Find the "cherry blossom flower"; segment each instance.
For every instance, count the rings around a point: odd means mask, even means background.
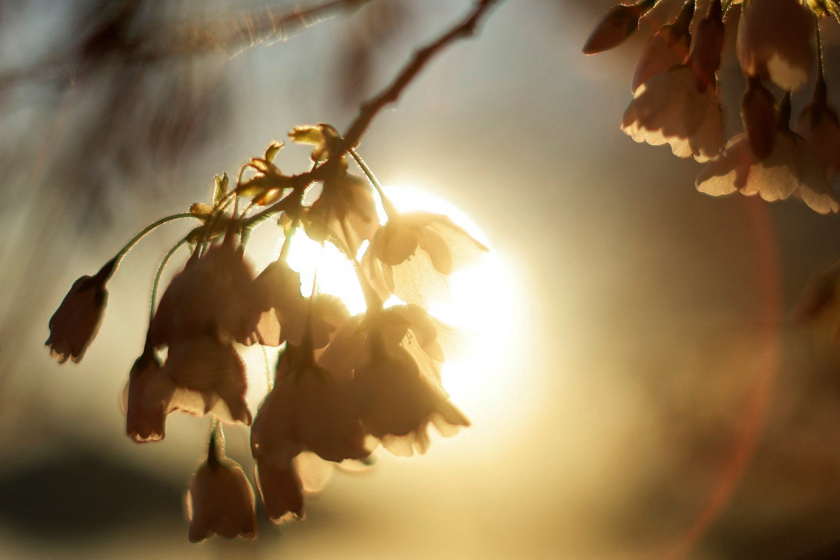
[[[325,179],[321,196],[309,209],[304,227],[308,237],[323,243],[332,233],[355,255],[363,241],[370,239],[379,226],[375,202],[372,189],[366,180],[348,172],[346,163],[341,163],[337,172]]]
[[[840,205],[828,182],[823,168],[802,137],[790,130],[787,123],[790,117],[790,94],[785,97],[779,112],[779,119],[772,150],[769,156],[760,160],[753,154],[746,134],[740,134],[731,139],[721,157],[704,168],[697,178],[696,184],[698,191],[715,196],[729,194],[738,191],[747,196],[759,195],[766,201],[783,200],[792,196],[799,198],[815,211],[823,214],[840,211]]]
[[[339,462],[345,459],[362,459],[371,453],[366,447],[366,434],[359,420],[355,405],[348,390],[349,385],[336,380],[314,362],[311,346],[306,342],[301,348],[294,350],[288,348],[280,360],[276,385],[268,395],[261,406],[251,432],[252,453],[257,458],[264,456],[276,466],[284,466],[306,448],[326,460]],[[283,375],[283,361],[288,365],[288,373]]]
[[[247,425],[251,425],[251,415],[245,401],[246,383],[244,363],[232,346],[211,335],[201,335],[177,343],[170,347],[167,359],[162,368],[153,374],[145,386],[142,403],[147,410],[155,410],[161,406],[166,414],[178,410],[194,415],[213,414],[224,422],[237,422]]]
[[[637,63],[632,81],[631,90],[635,93],[639,87],[650,79],[676,66],[683,64],[688,56],[691,41],[691,37],[689,29],[694,12],[695,2],[686,2],[675,20],[671,23],[662,26],[647,43]]]
[[[743,3],[736,44],[737,55],[743,72],[748,76],[758,76],[768,79],[785,91],[796,91],[808,83],[815,60],[812,45],[816,26],[814,15],[797,0],[750,0]]]
[[[370,337],[379,337],[385,350],[401,346],[410,354],[417,364],[421,374],[436,383],[440,384],[440,368],[445,359],[455,357],[462,351],[463,339],[458,331],[431,316],[420,306],[410,304],[395,306],[351,318],[335,335],[332,341],[318,358],[318,364],[327,370],[336,379],[347,380],[352,378],[354,370],[371,361]]]
[[[165,438],[166,410],[163,402],[154,403],[152,407],[148,407],[145,402],[146,389],[150,381],[158,375],[161,368],[160,360],[154,355],[154,351],[149,345],[135,362],[129,374],[129,380],[124,390],[122,399],[123,407],[127,417],[126,426],[127,434],[137,442],[156,441]]]
[[[766,158],[772,153],[777,127],[777,113],[775,99],[772,94],[763,84],[760,78],[754,77],[748,79],[748,86],[741,101],[741,114],[745,132],[752,152],[759,160]]]
[[[379,225],[375,201],[372,188],[366,180],[348,172],[347,158],[342,156],[330,167],[330,171],[323,181],[322,191],[319,198],[309,207],[304,225],[307,236],[322,243],[333,234],[354,256],[363,241],[369,240]],[[293,142],[314,146],[311,158],[317,164],[329,159],[336,143],[340,138],[337,131],[329,125],[320,124],[296,127],[288,134]]]
[[[414,452],[425,453],[429,446],[428,425],[433,424],[444,437],[454,435],[460,427],[469,427],[469,420],[450,402],[444,390],[421,374],[416,362],[406,350],[400,347],[391,348],[386,351],[374,345],[370,361],[355,370],[354,385],[364,427],[375,437],[379,438],[383,446],[397,456],[411,456]]]
[[[638,142],[645,142],[652,145],[670,144],[673,154],[679,157],[693,157],[698,161],[708,161],[718,154],[723,144],[722,116],[715,89],[711,86],[700,92],[695,85],[696,75],[689,65],[681,65],[652,78],[640,86],[625,113],[621,125],[622,131]]]
[[[204,256],[193,255],[183,271],[174,277],[161,299],[151,325],[150,340],[156,346],[172,345],[198,335],[217,332],[243,343],[251,341],[260,316],[258,303],[253,286],[254,275],[251,266],[245,261],[241,250],[236,245],[232,235],[228,235],[221,244],[213,245]]]
[[[49,322],[50,335],[45,343],[50,349],[51,356],[56,357],[61,364],[71,358],[76,364],[82,359],[88,346],[96,335],[101,324],[108,298],[108,293],[105,286],[116,265],[116,260],[111,260],[94,276],[83,276],[75,281]]]
[[[317,294],[312,297],[311,308],[309,298],[302,296],[300,289],[300,275],[284,262],[279,260],[270,264],[255,280],[253,288],[261,310],[265,311],[257,327],[257,337],[263,345],[277,346],[286,341],[295,346],[301,345],[307,326],[311,327],[312,344],[314,349],[323,348],[329,342],[331,334],[349,318],[349,311],[339,298],[324,294]]]
[[[362,266],[373,287],[384,301],[393,293],[406,302],[427,306],[430,300],[440,300],[448,295],[448,277],[452,272],[469,264],[482,252],[489,250],[445,216],[423,212],[415,212],[400,214],[392,211],[386,224],[378,229],[362,259]]]
[[[221,437],[214,433],[211,437],[210,447],[207,460],[202,463],[194,475],[186,499],[188,517],[190,521],[189,538],[191,542],[199,542],[215,534],[228,538],[240,536],[251,539],[255,538],[257,533],[256,524],[254,493],[249,482],[238,464],[224,456],[223,444],[216,445],[216,437]]]
[[[256,471],[257,487],[269,517],[273,522],[278,523],[294,518],[304,519],[304,504],[302,483],[293,461],[282,467],[277,467],[262,454],[256,460]]]
[[[625,112],[621,125],[622,131],[638,142],[644,142],[654,145],[670,144],[673,153],[679,157],[692,157],[701,162],[707,161],[717,156],[724,145],[722,113],[718,102],[714,75],[720,62],[720,53],[723,43],[723,27],[720,10],[720,5],[717,1],[712,3],[708,16],[700,24],[690,54],[683,63],[672,67],[667,71],[655,73],[659,68],[651,64],[638,79],[638,85],[634,79],[634,98]],[[684,35],[688,34],[688,23],[681,23]],[[688,17],[681,14],[678,20]]]
[[[319,359],[318,364],[338,379],[347,380],[364,428],[394,454],[404,456],[425,452],[429,446],[428,427],[432,422],[444,436],[454,435],[461,426],[469,426],[469,421],[449,400],[440,383],[440,365],[451,346],[448,342],[444,325],[430,316],[419,306],[408,305],[369,311],[366,315],[353,318],[339,331]]]

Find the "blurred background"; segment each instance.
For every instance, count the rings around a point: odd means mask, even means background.
[[[183,501],[190,476],[205,454],[208,420],[171,415],[165,441],[141,446],[126,438],[119,398],[147,327],[148,295],[156,263],[188,225],[166,225],[133,250],[109,285],[110,301],[102,329],[81,363],[58,366],[44,347],[49,317],[77,276],[94,273],[130,236],[156,218],[209,199],[214,174],[234,170],[296,124],[328,122],[344,130],[360,103],[387,83],[414,49],[435,37],[470,9],[466,0],[380,0],[346,3],[303,17],[282,18],[295,4],[247,0],[6,0],[0,4],[0,159],[3,170],[0,224],[0,558],[287,558],[840,559],[840,356],[825,335],[790,326],[785,319],[808,280],[840,255],[837,217],[820,217],[795,201],[771,206],[742,196],[712,199],[693,190],[698,164],[676,159],[667,148],[636,144],[618,131],[636,58],[650,31],[646,29],[616,50],[587,59],[579,51],[610,0],[521,0],[502,3],[475,39],[457,44],[432,63],[394,108],[378,117],[359,150],[387,187],[407,187],[444,200],[468,215],[492,244],[503,280],[479,305],[500,307],[494,351],[463,372],[470,391],[449,391],[474,425],[451,439],[436,438],[428,454],[407,460],[381,453],[367,473],[336,473],[322,492],[309,498],[306,520],[278,527],[263,522],[258,540],[188,543]],[[732,133],[743,81],[734,60],[731,20],[721,90]],[[837,25],[826,25],[829,98],[840,75]],[[228,454],[252,473],[246,429],[227,429]],[[305,169],[308,152],[286,148],[277,159],[285,172]],[[255,242],[267,258],[278,233],[266,224]],[[661,22],[680,6],[669,0],[649,20]]]

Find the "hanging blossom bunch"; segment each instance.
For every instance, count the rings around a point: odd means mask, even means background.
[[[74,283],[50,321],[47,345],[59,362],[80,361],[100,328],[108,298],[107,283],[129,250],[146,234],[170,220],[191,219],[199,223],[165,255],[153,280],[149,324],[142,352],[130,370],[123,397],[127,435],[140,444],[164,439],[168,417],[173,412],[212,417],[207,457],[192,477],[187,496],[190,541],[200,541],[212,535],[253,538],[256,534],[255,493],[241,466],[225,455],[223,425],[248,425],[258,493],[272,521],[304,517],[304,490],[319,485],[317,471],[324,465],[366,460],[379,444],[395,455],[408,456],[428,450],[430,424],[446,437],[471,423],[450,401],[441,384],[441,367],[457,346],[455,331],[428,313],[430,302],[447,293],[449,275],[488,249],[442,214],[397,211],[355,148],[379,112],[394,102],[434,57],[455,41],[474,35],[480,20],[501,0],[478,0],[467,17],[433,42],[418,50],[388,87],[363,105],[343,136],[329,125],[297,126],[288,134],[295,144],[312,147],[310,170],[288,175],[274,162],[284,143],[273,141],[262,156],[244,163],[233,186],[225,173],[216,177],[211,204],[194,203],[187,212],[164,217],[142,230],[93,276],[83,276]],[[316,281],[309,296],[304,296],[299,275],[286,261],[295,231],[301,230],[317,242],[334,244],[354,269],[366,302],[366,312],[352,317],[340,299],[318,292]],[[247,376],[240,349],[255,345],[280,348],[270,388],[254,415],[246,402]],[[253,228],[270,220],[282,227],[284,240],[279,258],[257,274],[245,251]],[[156,301],[161,274],[172,256],[186,246],[191,256]],[[382,224],[377,215],[377,197],[388,219]],[[351,173],[351,158],[363,175]]]
[[[127,434],[137,442],[159,441],[165,437],[167,418],[173,412],[214,417],[207,458],[194,475],[187,497],[191,540],[200,541],[211,535],[255,537],[254,492],[240,466],[224,455],[223,424],[251,426],[251,451],[256,464],[257,490],[272,521],[303,516],[303,488],[296,458],[306,451],[332,463],[365,460],[379,444],[398,456],[408,456],[428,450],[430,424],[449,437],[470,422],[450,401],[441,384],[441,366],[454,347],[453,330],[426,312],[430,301],[448,288],[448,276],[486,249],[446,216],[422,212],[398,213],[356,150],[348,150],[366,176],[351,174],[347,156],[334,154],[341,139],[333,127],[323,125],[295,127],[289,135],[295,143],[312,146],[312,170],[301,176],[286,175],[273,161],[283,145],[275,140],[262,156],[245,163],[232,189],[226,174],[216,178],[212,204],[193,203],[188,213],[165,217],[146,228],[96,274],[77,279],[50,321],[49,347],[58,361],[80,361],[99,328],[108,299],[107,284],[127,251],[146,233],[168,221],[190,217],[200,223],[170,250],[159,267],[152,289],[152,312],[143,350],[131,369],[123,398]],[[355,268],[366,302],[366,312],[352,317],[340,299],[313,290],[311,297],[302,296],[300,276],[286,261],[293,235],[299,227],[312,239],[337,246]],[[281,348],[270,390],[254,416],[245,401],[248,376],[238,349],[255,344]],[[285,232],[279,258],[257,275],[246,255],[247,240],[254,226],[274,218]],[[190,246],[191,256],[154,305],[161,273],[175,251]],[[376,196],[389,217],[383,225],[377,218]],[[318,185],[322,191],[315,201],[305,205],[306,194]],[[382,302],[396,294],[404,302],[386,307]],[[365,244],[361,263],[355,258]]]
[[[677,14],[651,36],[637,62],[631,85],[633,97],[621,121],[621,130],[638,142],[654,145],[669,144],[674,155],[706,164],[696,179],[697,190],[715,196],[737,192],[771,201],[798,198],[821,215],[840,211],[840,204],[829,183],[840,171],[840,119],[828,101],[819,24],[830,17],[840,22],[840,5],[834,0],[712,0],[700,11],[696,0],[686,0]],[[746,89],[739,107],[744,131],[725,141],[717,75],[725,40],[725,19],[739,15],[736,40],[737,58],[746,81]],[[603,18],[587,41],[582,52],[592,54],[614,48],[638,30],[642,21],[661,0],[638,0],[635,4],[614,6]],[[791,96],[804,90],[815,73],[817,78],[808,104],[791,126]]]

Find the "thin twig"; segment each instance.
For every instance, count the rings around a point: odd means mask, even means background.
[[[473,36],[476,32],[479,23],[494,5],[498,4],[502,0],[479,0],[474,8],[467,18],[432,43],[417,51],[409,62],[391,84],[376,97],[362,104],[359,114],[350,126],[333,155],[340,157],[351,148],[355,148],[377,115],[387,106],[398,101],[404,91],[434,57],[455,41]]]
[[[479,0],[467,17],[433,42],[417,51],[395,79],[377,96],[362,104],[358,115],[348,128],[347,132],[330,151],[330,156],[327,161],[307,172],[290,177],[293,192],[280,201],[242,222],[245,227],[279,212],[288,210],[300,204],[300,197],[307,187],[314,182],[323,180],[336,170],[346,153],[357,146],[369,127],[381,111],[389,105],[397,102],[404,91],[417,77],[433,58],[454,42],[474,35],[481,21],[495,5],[499,4],[503,0]]]

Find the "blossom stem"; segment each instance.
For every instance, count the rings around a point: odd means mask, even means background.
[[[291,244],[291,240],[297,229],[297,222],[294,222],[285,236],[278,260],[282,262],[286,262],[289,254]]]
[[[111,277],[118,267],[121,261],[130,250],[144,237],[159,226],[172,221],[189,218],[197,218],[199,217],[191,213],[181,213],[164,217],[154,222],[142,230],[131,239],[117,254],[112,261],[113,262],[112,269],[107,275],[107,279]]]
[[[824,55],[821,34],[819,24],[819,19],[815,14],[816,26],[816,41],[817,51],[818,73],[818,88],[820,83],[825,84],[824,71]]]
[[[397,216],[398,214],[393,204],[385,195],[381,184],[366,163],[356,151],[354,148],[350,148],[348,152],[365,174],[371,184],[377,192],[382,202],[386,214],[389,220]]]
[[[157,294],[161,277],[164,270],[169,261],[178,249],[187,243],[187,239],[183,238],[168,251],[162,260],[156,272],[153,282],[150,305],[150,317],[149,319],[150,327],[154,317],[156,307]]]

